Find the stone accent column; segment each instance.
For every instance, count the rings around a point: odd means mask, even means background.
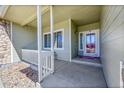
[[[11,63],[11,37],[10,26],[9,22],[3,21],[5,20],[0,20],[0,65],[3,64]]]

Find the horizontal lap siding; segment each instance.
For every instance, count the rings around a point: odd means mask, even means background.
[[[21,60],[22,56],[22,49],[25,48],[30,49],[30,47],[34,44],[38,44],[36,42],[31,45],[30,44],[36,40],[36,30],[34,28],[28,27],[23,27],[17,24],[13,23],[12,28],[12,42],[14,47],[13,52],[13,56],[14,60],[13,58],[14,62],[19,61]]]
[[[71,55],[72,58],[77,57],[78,53],[78,34],[76,25],[72,20],[71,22],[71,49],[72,55],[71,53],[72,57]]]
[[[103,65],[103,68],[105,75],[106,80],[109,87],[120,87],[120,62],[124,57],[124,48],[123,50],[124,42],[124,6],[104,6],[102,11],[101,22],[101,57]]]
[[[59,49],[61,50],[57,49],[54,49],[54,50],[56,53],[56,59],[68,61],[70,60],[70,51],[69,47],[70,49],[69,45],[70,41],[69,40],[69,22],[70,21],[67,20],[54,24],[54,31],[61,29],[64,29],[64,38],[63,36],[64,40],[64,44],[63,45],[64,49]],[[50,27],[48,26],[43,28],[43,33],[50,32]]]

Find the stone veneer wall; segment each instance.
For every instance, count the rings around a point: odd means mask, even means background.
[[[11,42],[10,38],[11,38],[10,26],[9,22],[3,21],[5,20],[0,20],[0,65],[3,64],[11,63]]]

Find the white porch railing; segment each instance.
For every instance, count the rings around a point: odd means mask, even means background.
[[[38,65],[38,59],[37,56],[38,58],[38,54],[37,50],[32,50],[26,49],[22,49],[22,60],[23,60],[32,64],[37,65]]]
[[[54,72],[54,53],[50,51],[41,51],[41,62],[39,68],[40,66],[40,72],[39,72],[41,76],[39,77],[41,77],[40,80],[41,81],[46,77],[52,73]],[[38,51],[36,50],[22,49],[22,58],[23,60],[32,64],[34,64],[38,66]]]
[[[42,51],[41,56],[41,62],[42,62],[40,66],[42,66],[42,68],[40,72],[41,72],[41,80],[47,76],[51,73],[55,72],[54,71],[54,53],[50,51]]]

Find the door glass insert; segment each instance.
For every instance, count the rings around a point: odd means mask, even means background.
[[[83,33],[80,33],[80,49],[83,50],[83,41],[84,43],[83,37]]]
[[[96,47],[96,34],[94,33],[88,33],[90,34],[86,34],[86,53],[95,53]]]

